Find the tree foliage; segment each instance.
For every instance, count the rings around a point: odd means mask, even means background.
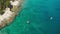
[[[10,2],[10,0],[0,0],[0,14],[4,12],[2,11],[7,7],[9,6]]]

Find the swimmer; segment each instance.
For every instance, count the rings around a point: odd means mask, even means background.
[[[50,20],[54,19],[52,18],[54,17],[50,17]]]
[[[31,22],[27,21],[28,24]]]

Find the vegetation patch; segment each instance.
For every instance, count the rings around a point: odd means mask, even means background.
[[[10,0],[0,0],[0,14],[3,14],[6,7],[10,7],[9,8],[13,6],[11,5],[10,4]]]

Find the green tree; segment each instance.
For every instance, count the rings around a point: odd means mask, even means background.
[[[10,0],[0,0],[0,14],[1,14],[5,13],[2,11],[7,7],[9,6],[10,2]]]

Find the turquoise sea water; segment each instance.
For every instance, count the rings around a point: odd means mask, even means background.
[[[60,34],[60,0],[24,0],[22,4],[22,9],[20,11],[19,15],[17,15],[13,22],[11,22],[13,23],[9,25],[1,30],[0,29],[0,34]],[[53,17],[53,19],[50,19],[50,17]],[[27,23],[28,20],[30,23]]]

